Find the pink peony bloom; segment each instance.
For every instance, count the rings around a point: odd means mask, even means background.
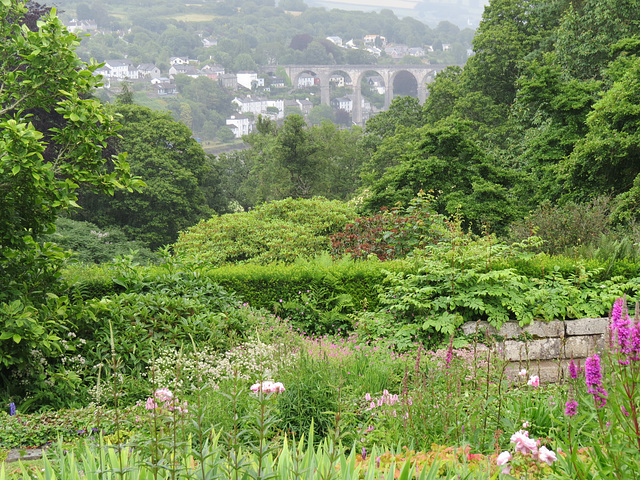
[[[555,461],[557,460],[556,454],[552,451],[547,449],[545,446],[541,446],[538,451],[538,460],[542,462],[544,462],[550,465]]]
[[[504,452],[500,453],[496,460],[496,465],[498,466],[502,466],[506,464],[512,459],[512,454],[508,451],[502,451]]]
[[[530,438],[527,431],[520,430],[511,436],[510,442],[515,444],[515,451],[525,454],[533,453],[537,452],[537,444],[535,440]]]
[[[538,387],[540,383],[539,377],[536,375],[534,375],[530,377],[527,383],[529,386]]]

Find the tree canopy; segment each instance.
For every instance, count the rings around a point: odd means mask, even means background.
[[[78,213],[78,218],[95,223],[104,228],[112,225],[120,228],[132,239],[143,241],[152,248],[171,243],[176,240],[179,232],[211,214],[203,189],[203,185],[210,169],[206,156],[200,145],[191,137],[191,132],[184,124],[174,121],[169,113],[158,112],[145,107],[134,105],[119,105],[114,111],[122,123],[121,138],[117,144],[118,151],[127,151],[132,172],[142,177],[148,186],[140,192],[116,192],[111,199],[94,194],[86,194],[79,200],[83,210]]]

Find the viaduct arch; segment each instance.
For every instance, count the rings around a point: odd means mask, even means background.
[[[397,75],[402,72],[407,72],[415,78],[418,88],[418,98],[421,103],[425,101],[427,94],[426,84],[433,81],[436,74],[445,69],[448,65],[282,65],[294,86],[298,86],[298,79],[301,74],[309,72],[313,73],[319,78],[322,104],[330,105],[330,76],[336,72],[344,72],[352,79],[354,91],[354,97],[352,117],[355,124],[362,125],[363,119],[361,108],[361,82],[366,72],[374,72],[381,76],[385,84],[385,100],[384,109],[388,108],[393,98],[393,83]]]

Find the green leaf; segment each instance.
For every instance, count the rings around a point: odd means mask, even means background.
[[[12,169],[12,173],[13,175],[17,175],[20,171],[21,170],[21,166],[19,165],[14,165]]]
[[[19,334],[14,334],[13,337],[14,342],[16,343],[20,343],[20,342],[22,338]]]

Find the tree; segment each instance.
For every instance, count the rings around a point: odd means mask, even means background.
[[[206,156],[200,145],[191,137],[191,131],[184,125],[174,121],[168,113],[154,111],[148,108],[134,105],[121,105],[115,110],[121,117],[122,129],[118,149],[128,151],[132,172],[143,177],[148,187],[142,192],[117,192],[112,199],[86,194],[80,200],[83,209],[78,215],[79,219],[92,222],[103,228],[115,225],[123,230],[131,240],[143,241],[152,249],[174,242],[179,232],[211,214],[202,189],[202,183],[206,173]]]
[[[276,145],[276,151],[282,165],[288,170],[292,187],[290,196],[307,198],[313,195],[313,185],[319,174],[318,161],[314,154],[317,148],[309,140],[309,133],[304,119],[300,116],[292,115],[286,118],[283,125],[278,134]]]
[[[465,70],[469,72],[467,78],[473,90],[479,90],[499,104],[510,104],[514,99],[516,92],[515,82],[520,73],[521,60],[536,50],[552,28],[558,25],[559,15],[554,19],[543,15],[545,0],[495,0],[485,8],[482,21],[473,40],[474,55],[468,60]],[[561,10],[563,1],[553,2]]]
[[[324,104],[320,104],[313,107],[310,111],[308,117],[310,124],[314,125],[318,125],[325,121],[334,122],[335,116],[333,109],[329,106]]]
[[[472,129],[462,121],[452,119],[433,126],[426,126],[415,131],[412,142],[398,142],[405,145],[399,164],[388,169],[380,179],[371,186],[371,196],[365,200],[365,208],[370,212],[376,212],[382,207],[392,207],[399,202],[405,205],[420,191],[431,192],[437,197],[432,204],[438,213],[452,215],[460,212],[468,226],[472,226],[478,232],[483,225],[488,225],[493,231],[504,232],[505,227],[520,213],[508,191],[518,177],[506,169],[499,167],[490,155],[472,139]]]
[[[640,86],[637,81],[640,76],[640,57],[635,56],[631,62],[624,59],[625,69],[611,87],[593,106],[592,110],[587,117],[588,133],[577,142],[573,150],[564,167],[569,174],[568,181],[570,186],[582,199],[604,194],[620,195],[638,186],[634,182],[640,173]]]
[[[556,49],[560,63],[565,70],[573,76],[580,79],[601,78],[601,72],[614,57],[611,47],[622,38],[629,37],[637,33],[640,26],[640,0],[587,0],[582,2],[572,2],[570,7],[563,19],[557,34]]]
[[[116,157],[109,155],[108,140],[116,134],[118,125],[113,116],[104,110],[90,95],[100,80],[91,74],[97,66],[82,63],[73,50],[79,43],[76,36],[68,32],[56,16],[55,9],[44,15],[37,26],[35,20],[44,13],[36,4],[30,13],[22,0],[3,0],[0,4],[0,37],[3,47],[0,56],[0,259],[0,272],[4,285],[18,285],[30,267],[23,258],[42,234],[53,231],[56,218],[62,213],[76,206],[78,185],[84,185],[111,194],[119,188],[135,189],[141,186],[139,179],[131,177],[124,154]],[[6,287],[0,297],[4,298],[10,289]]]

